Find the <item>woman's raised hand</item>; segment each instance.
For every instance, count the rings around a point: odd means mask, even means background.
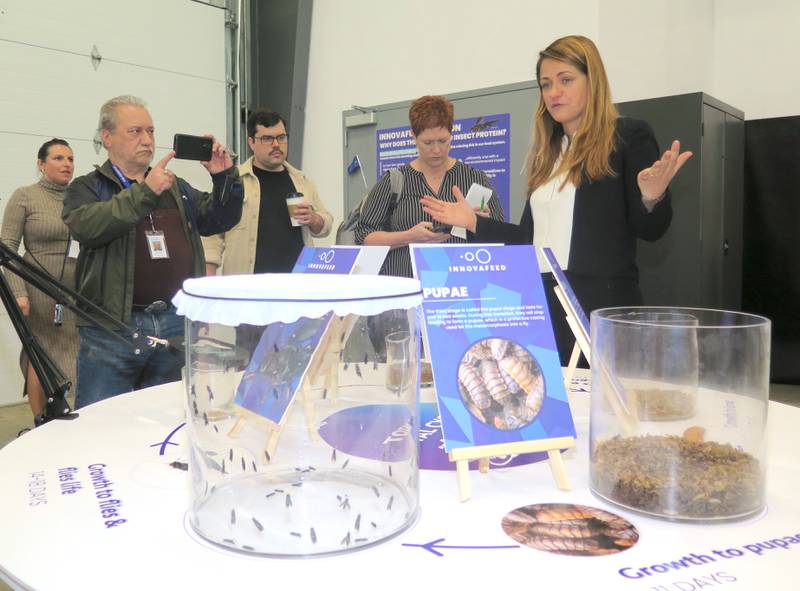
[[[423,196],[421,200],[423,211],[429,215],[435,220],[443,224],[454,226],[463,227],[472,232],[475,232],[477,221],[477,214],[465,199],[459,187],[454,186],[452,191],[456,201],[454,202],[446,202],[427,195]]]
[[[642,170],[638,175],[637,179],[643,202],[655,202],[663,196],[670,182],[687,160],[693,155],[690,151],[680,153],[680,144],[679,140],[674,140],[670,149],[665,152],[661,158],[648,168]]]

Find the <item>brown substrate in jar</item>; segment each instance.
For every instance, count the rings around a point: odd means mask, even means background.
[[[754,457],[727,444],[691,441],[683,437],[646,435],[626,438],[616,437],[598,444],[592,456],[592,482],[596,492],[622,505],[648,512],[680,518],[717,518],[738,516],[751,512],[758,508],[763,493],[759,463]]]
[[[675,390],[645,389],[635,389],[637,415],[640,420],[669,420],[689,417],[694,414],[694,393]]]

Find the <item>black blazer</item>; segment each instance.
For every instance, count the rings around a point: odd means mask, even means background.
[[[593,277],[638,279],[638,270],[635,263],[637,238],[654,242],[666,232],[672,219],[671,197],[668,191],[649,213],[643,204],[637,182],[637,173],[653,164],[661,155],[651,128],[645,121],[619,117],[617,121],[617,144],[610,158],[610,165],[617,175],[590,182],[584,178],[575,195],[572,229],[568,267],[571,274]],[[518,226],[478,216],[475,235],[477,241],[510,244],[532,244],[534,228],[529,198]]]

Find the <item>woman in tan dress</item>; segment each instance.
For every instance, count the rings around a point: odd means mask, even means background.
[[[69,231],[62,221],[61,216],[64,192],[73,176],[74,168],[73,153],[66,140],[52,139],[41,146],[38,153],[37,166],[41,174],[41,180],[33,185],[17,189],[6,204],[0,234],[0,240],[15,252],[24,241],[26,261],[45,270],[62,284],[74,289],[75,268],[77,251],[71,253]],[[61,325],[54,323],[55,301],[11,273],[5,275],[18,304],[32,332],[47,353],[73,384],[73,393],[76,383],[76,363],[78,338],[74,315],[64,307]],[[25,379],[25,386],[36,425],[44,421],[45,399],[43,389],[32,367],[23,352],[21,365]]]

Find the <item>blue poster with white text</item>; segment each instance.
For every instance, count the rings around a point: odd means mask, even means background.
[[[322,247],[304,246],[296,262],[292,272],[297,273],[338,274],[348,275],[352,272],[360,252],[359,248],[335,246],[331,247]]]
[[[536,256],[533,246],[456,245],[412,247],[415,271],[423,287],[423,310],[446,451],[461,448],[563,437],[575,437],[575,429],[563,382],[562,372]]]
[[[484,172],[488,177],[498,195],[505,219],[509,219],[510,213],[509,205],[510,181],[509,171],[510,163],[510,114],[506,113],[456,119],[453,126],[450,156]],[[387,170],[407,164],[417,157],[417,152],[410,126],[395,127],[377,130],[377,178],[379,179]],[[461,187],[465,193],[470,187]]]

